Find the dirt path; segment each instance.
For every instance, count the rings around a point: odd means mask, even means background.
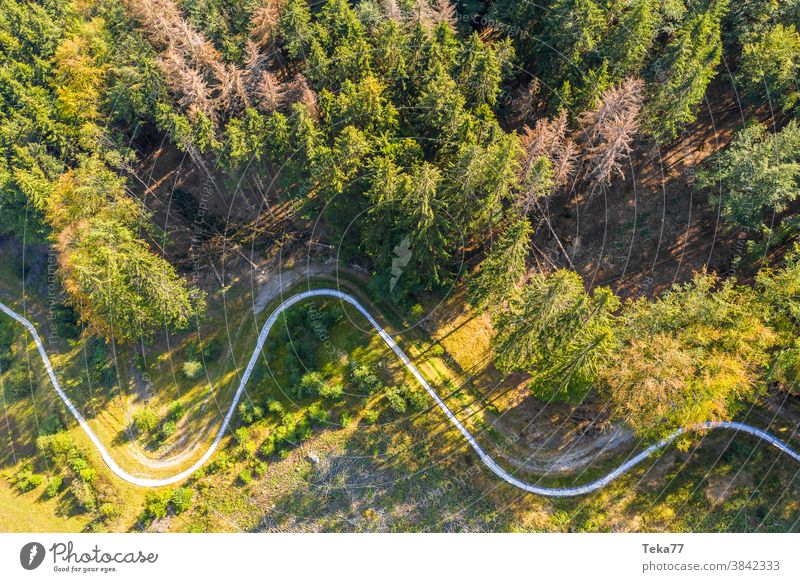
[[[560,443],[557,448],[549,446],[546,440],[527,456],[521,457],[507,453],[502,447],[496,447],[493,452],[504,459],[508,464],[518,469],[537,474],[544,475],[567,474],[581,470],[592,464],[604,459],[621,448],[631,446],[636,440],[632,432],[623,427],[616,427],[591,436],[584,435],[578,436],[566,443]]]
[[[258,276],[257,280],[259,287],[254,299],[254,313],[261,313],[270,302],[279,297],[298,282],[305,278],[309,282],[313,277],[335,273],[337,269],[337,265],[335,259],[330,259],[324,263],[305,263],[289,269],[262,269]]]

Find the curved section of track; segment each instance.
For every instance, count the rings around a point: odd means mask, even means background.
[[[512,485],[528,492],[543,496],[566,497],[583,495],[602,488],[630,470],[686,432],[683,428],[643,450],[606,475],[594,481],[580,486],[551,488],[540,486],[523,481],[502,467],[481,447],[473,436],[454,414],[393,339],[378,323],[356,298],[339,290],[329,289],[315,289],[301,292],[291,296],[278,306],[270,315],[260,331],[256,345],[245,369],[234,397],[211,445],[201,457],[190,467],[170,477],[164,478],[145,478],[132,475],[120,467],[64,392],[55,374],[38,332],[30,321],[0,302],[0,310],[22,324],[32,336],[54,389],[99,452],[103,460],[115,475],[132,484],[144,487],[158,487],[174,484],[185,479],[205,464],[217,449],[226,432],[270,331],[282,312],[299,302],[312,297],[334,297],[351,305],[363,315],[463,436],[485,465],[497,476]],[[800,463],[800,454],[780,439],[758,428],[738,422],[709,422],[697,426],[690,430],[725,429],[745,432],[765,441]]]

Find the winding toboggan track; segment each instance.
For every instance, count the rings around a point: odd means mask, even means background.
[[[0,302],[0,309],[25,327],[32,336],[55,391],[92,442],[111,471],[120,478],[132,484],[144,487],[159,487],[177,483],[185,479],[205,464],[215,452],[226,432],[270,331],[281,313],[297,303],[311,297],[333,297],[349,303],[363,315],[445,414],[449,420],[461,433],[486,466],[504,481],[527,492],[549,497],[566,497],[583,495],[602,488],[630,470],[686,432],[683,428],[643,450],[601,478],[586,484],[573,487],[543,487],[523,481],[499,465],[478,443],[473,436],[457,418],[389,334],[385,331],[356,298],[342,291],[331,289],[315,289],[296,293],[284,301],[272,312],[260,331],[256,344],[232,401],[212,443],[202,456],[190,467],[170,477],[157,479],[134,476],[122,469],[113,458],[61,387],[39,335],[31,322]],[[743,423],[722,421],[699,424],[690,430],[724,429],[744,432],[763,440],[800,462],[800,454],[778,438],[760,429]]]

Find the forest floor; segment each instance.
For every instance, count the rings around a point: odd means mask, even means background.
[[[615,178],[610,187],[588,199],[578,189],[560,194],[550,201],[548,207],[550,220],[574,266],[590,286],[607,285],[623,297],[654,296],[664,292],[673,284],[689,280],[694,272],[706,269],[722,276],[730,276],[734,257],[742,252],[744,241],[740,233],[729,230],[719,219],[719,208],[710,198],[709,192],[694,189],[696,172],[712,154],[728,144],[747,119],[769,120],[769,111],[745,106],[737,101],[729,83],[720,76],[709,89],[705,104],[696,121],[687,128],[675,142],[660,148],[649,142],[638,142],[626,168],[624,178]],[[536,233],[534,243],[546,261],[566,267],[566,260],[545,227]]]

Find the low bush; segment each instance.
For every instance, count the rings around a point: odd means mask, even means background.
[[[252,475],[250,469],[246,468],[242,469],[238,475],[238,480],[240,484],[245,485],[249,484],[252,480]]]
[[[421,411],[428,407],[430,403],[427,393],[420,388],[416,389],[407,384],[389,387],[386,391],[386,397],[390,408],[397,413],[405,413],[409,406],[416,411]]]
[[[31,394],[35,387],[35,383],[30,372],[26,366],[15,366],[8,371],[3,382],[6,394],[11,399],[21,398]]]
[[[158,421],[157,414],[149,408],[145,407],[136,412],[133,417],[133,423],[136,430],[140,435],[145,435],[150,433],[156,428]]]
[[[13,358],[13,346],[16,334],[15,322],[12,320],[3,316],[0,320],[0,372],[4,371],[9,365]]]
[[[262,407],[253,403],[253,402],[249,399],[239,404],[238,413],[241,420],[245,425],[249,425],[263,418],[264,412]]]
[[[417,303],[410,308],[409,315],[412,320],[416,321],[420,319],[424,316],[425,312],[424,308],[421,304]]]
[[[58,433],[64,429],[63,423],[57,414],[50,414],[39,426],[39,433],[46,435],[52,435]]]
[[[52,498],[56,496],[60,493],[63,483],[63,478],[59,475],[54,475],[49,478],[45,488],[44,493],[47,498]]]
[[[84,482],[90,485],[93,483],[96,477],[96,470],[91,466],[87,460],[81,457],[74,457],[70,463],[70,467],[75,474]]]
[[[201,341],[191,341],[184,351],[185,358],[188,360],[201,360],[207,364],[219,358],[223,350],[223,343],[221,339],[215,337],[210,339],[204,339]]]
[[[268,411],[279,416],[279,417],[283,417],[286,413],[284,407],[281,402],[275,400],[271,400],[268,404]]]
[[[249,440],[249,431],[247,427],[243,426],[237,429],[234,433],[234,439],[236,443],[240,445]]]
[[[34,474],[30,468],[31,467],[25,467],[17,473],[15,481],[16,486],[22,493],[31,491],[39,487],[43,483],[44,479],[42,475]]]
[[[275,438],[273,434],[269,434],[266,438],[262,443],[259,449],[259,453],[262,457],[267,458],[271,456],[275,452],[276,448]]]
[[[319,372],[308,372],[302,376],[299,384],[294,387],[294,396],[299,399],[307,397],[314,397],[320,394],[321,390],[325,387],[326,383]]]
[[[372,394],[378,392],[383,386],[379,378],[367,364],[355,364],[351,368],[351,377],[354,384],[360,393]]]
[[[309,416],[315,424],[320,425],[326,424],[329,418],[329,414],[327,410],[323,408],[322,403],[316,402],[309,406],[308,411]]]
[[[196,360],[191,360],[184,362],[182,367],[182,371],[187,379],[194,380],[198,378],[202,375],[204,369],[202,363]]]
[[[94,512],[97,507],[97,501],[92,487],[87,483],[79,479],[71,479],[69,486],[69,491],[74,498],[78,508],[85,512]]]
[[[258,462],[255,466],[253,470],[256,478],[261,478],[266,474],[268,467],[267,463],[263,462]]]
[[[387,400],[390,408],[395,412],[401,414],[406,412],[407,408],[407,402],[399,387],[392,386],[388,388],[385,393],[385,397]]]
[[[114,366],[114,360],[109,351],[109,347],[103,340],[96,338],[92,338],[87,344],[85,348],[86,352],[87,367],[90,383],[95,386],[101,386],[108,387],[113,386],[116,381],[116,370]]]
[[[166,418],[167,421],[177,422],[184,416],[185,412],[185,408],[184,404],[180,401],[175,401],[170,404],[167,411]]]
[[[431,403],[430,397],[426,391],[420,387],[421,388],[413,388],[407,384],[401,385],[401,391],[413,410],[420,411],[427,409]]]
[[[193,496],[193,491],[186,487],[181,487],[174,490],[170,496],[169,501],[169,505],[176,514],[180,514],[187,510],[190,507]]]
[[[343,396],[344,392],[344,386],[340,383],[327,382],[319,389],[319,395],[325,398],[334,400],[339,399]]]
[[[176,432],[176,422],[170,420],[163,423],[160,432],[160,439],[162,442],[171,436]]]
[[[66,461],[68,457],[73,456],[77,453],[77,448],[75,443],[71,436],[65,432],[61,432],[51,435],[47,435],[39,436],[36,440],[36,444],[37,450],[47,458],[52,463],[57,464]]]
[[[74,340],[80,336],[81,331],[79,323],[79,316],[77,312],[68,305],[58,304],[53,307],[52,325],[56,335],[65,339]]]
[[[100,505],[98,509],[99,516],[102,521],[109,522],[114,520],[118,518],[121,512],[120,508],[117,504],[109,502],[105,502]]]
[[[372,424],[376,422],[380,414],[380,411],[374,408],[369,409],[365,410],[362,417],[365,423]]]
[[[169,497],[163,492],[152,492],[147,494],[141,518],[142,521],[148,524],[155,520],[166,517],[168,510],[168,505]]]
[[[223,451],[217,455],[216,459],[210,464],[208,469],[209,473],[224,472],[230,469],[232,463],[230,458],[228,454]]]

